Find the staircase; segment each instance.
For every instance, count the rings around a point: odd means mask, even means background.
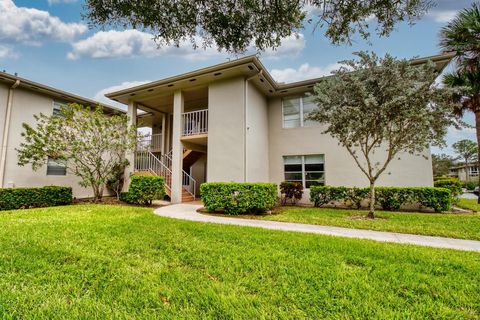
[[[183,157],[183,168],[184,170],[188,170],[194,163],[200,159],[200,158],[204,153],[192,150],[184,150]]]
[[[135,160],[135,172],[149,172],[152,174],[159,176],[163,176],[165,181],[165,190],[167,195],[171,197],[172,173],[171,166],[172,162],[171,153],[158,157],[148,150],[137,150]],[[195,200],[196,182],[189,174],[182,170],[182,202],[190,202]]]

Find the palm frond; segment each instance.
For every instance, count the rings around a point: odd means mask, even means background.
[[[456,59],[459,65],[466,62],[470,67],[479,69],[480,53],[480,3],[473,3],[472,6],[463,10],[450,22],[443,28],[441,29],[440,36],[440,45],[443,50],[449,52],[455,52],[457,55]]]

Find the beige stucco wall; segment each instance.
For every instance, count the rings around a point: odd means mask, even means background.
[[[207,154],[203,154],[191,167],[190,175],[197,181],[196,192],[197,195],[200,194],[200,185],[205,182],[206,182],[206,178],[207,172],[206,173],[207,165]]]
[[[268,117],[268,105],[267,98],[250,82],[248,82],[247,99],[247,120],[246,143],[246,164],[247,172],[246,181],[251,182],[265,182],[269,181],[269,164]]]
[[[46,165],[41,168],[37,171],[33,171],[30,166],[21,167],[17,165],[17,154],[16,149],[23,140],[20,133],[23,131],[22,124],[24,122],[35,125],[34,115],[39,113],[50,114],[53,112],[53,102],[52,98],[23,89],[17,88],[14,93],[9,136],[8,140],[4,181],[3,187],[13,186],[16,187],[36,187],[50,185],[71,186],[75,197],[88,197],[93,195],[90,189],[83,188],[78,185],[78,178],[68,173],[66,176],[46,176]],[[3,132],[3,120],[1,123],[1,129]]]
[[[280,97],[269,100],[269,134],[270,150],[269,154],[270,168],[270,182],[279,183],[284,180],[283,156],[294,155],[325,154],[325,184],[335,186],[368,186],[368,180],[356,165],[351,155],[330,136],[322,133],[322,128],[318,126],[312,127],[282,129],[282,107]],[[400,160],[394,159],[388,168],[378,181],[378,185],[385,186],[433,186],[432,168],[429,149],[423,153],[428,158],[406,154],[400,154]],[[308,190],[305,191],[304,200],[308,199],[309,195]],[[384,156],[379,153],[379,157]]]
[[[208,132],[208,153],[207,180],[212,182],[245,181],[245,154],[244,149],[245,143],[244,139],[245,135],[245,106],[244,102],[245,96],[244,92],[245,80],[242,78],[227,79],[229,80],[215,82],[210,84],[208,92],[209,113],[208,120],[209,125]]]

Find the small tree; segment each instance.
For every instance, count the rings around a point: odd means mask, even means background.
[[[453,144],[452,146],[456,154],[463,160],[466,174],[466,181],[469,182],[469,176],[468,167],[472,162],[477,161],[478,148],[475,142],[467,139],[463,139]]]
[[[314,88],[314,99],[319,107],[310,113],[308,118],[326,125],[324,132],[337,139],[340,145],[346,148],[363,174],[368,178],[370,189],[370,208],[368,217],[374,218],[375,200],[375,183],[385,171],[392,160],[399,157],[401,153],[421,154],[432,145],[445,145],[443,138],[450,125],[458,125],[457,120],[452,113],[453,106],[452,89],[436,87],[432,85],[438,74],[433,63],[429,62],[419,66],[412,66],[408,60],[398,60],[387,54],[383,59],[364,51],[358,54],[359,59],[340,62],[345,66],[334,72],[332,77],[323,78]]]
[[[136,143],[136,129],[128,126],[126,114],[105,115],[103,108],[99,106],[93,109],[75,104],[61,107],[59,115],[48,116],[43,114],[35,115],[37,124],[33,127],[23,122],[24,131],[22,135],[25,140],[17,150],[18,154],[18,164],[22,166],[30,164],[33,170],[37,170],[47,162],[48,158],[59,159],[66,161],[67,171],[81,178],[79,184],[83,187],[90,186],[93,190],[94,200],[98,201],[102,197],[107,181],[118,167],[126,166],[128,162],[125,158],[125,152],[134,150]]]

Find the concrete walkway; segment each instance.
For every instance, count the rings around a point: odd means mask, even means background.
[[[480,252],[480,241],[455,239],[449,238],[397,233],[367,230],[305,224],[270,221],[225,217],[200,214],[196,211],[203,205],[189,204],[177,204],[158,208],[153,212],[160,216],[177,219],[201,222],[253,227],[268,229],[309,233],[364,239],[405,244],[410,244],[440,248],[444,248],[468,251],[475,251]]]

